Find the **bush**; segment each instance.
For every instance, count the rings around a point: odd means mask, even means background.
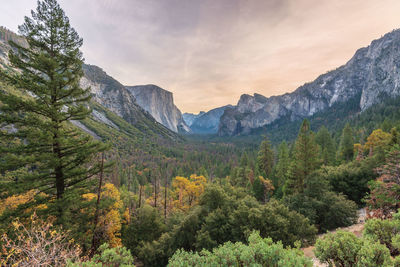
[[[262,239],[257,231],[250,234],[248,241],[248,246],[240,242],[234,243],[228,242],[210,252],[206,250],[199,252],[187,252],[183,250],[178,250],[169,261],[168,266],[172,267],[209,266],[268,266],[285,267],[290,266],[297,267],[312,267],[312,261],[304,256],[303,252],[297,248],[292,249],[292,248],[285,249],[281,242],[274,243],[271,238]]]
[[[71,261],[68,262],[67,267],[96,267],[109,266],[130,267],[134,267],[133,261],[133,257],[131,255],[129,250],[124,247],[120,247],[110,248],[106,242],[105,244],[101,245],[98,250],[99,254],[94,255],[94,256],[91,260],[82,262],[76,262],[74,263]]]
[[[370,219],[365,223],[363,235],[367,238],[369,238],[386,246],[390,251],[391,255],[399,255],[399,248],[400,242],[398,242],[399,238],[400,230],[400,220],[399,216],[400,214],[396,214],[394,218],[390,220],[374,219]]]
[[[320,232],[346,226],[352,225],[357,220],[357,206],[354,201],[349,200],[342,194],[331,191],[331,187],[328,180],[322,175],[322,171],[316,171],[307,178],[304,192],[283,197],[283,202],[291,209],[303,215],[309,219],[311,223],[317,226]]]
[[[31,226],[27,227],[23,224],[17,221],[13,222],[13,238],[11,238],[6,234],[3,235],[0,242],[0,266],[27,266],[64,266],[68,259],[78,259],[81,252],[80,248],[74,244],[73,240],[69,237],[67,233],[53,227],[51,218],[49,221],[43,221],[37,218],[36,214],[31,215]]]
[[[329,264],[329,266],[344,267],[373,267],[377,266],[386,267],[393,266],[388,248],[378,242],[367,239],[358,239],[353,233],[341,231],[334,234],[327,234],[324,238],[317,240],[314,251],[316,256],[321,262]]]

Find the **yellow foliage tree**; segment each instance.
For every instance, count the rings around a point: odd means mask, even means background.
[[[375,129],[370,135],[367,139],[367,141],[364,146],[364,151],[369,151],[371,155],[377,148],[382,148],[386,146],[390,143],[392,136],[390,133],[385,132],[380,129]]]
[[[121,213],[123,206],[119,190],[111,183],[107,183],[102,187],[101,198],[101,202],[106,203],[113,203],[106,206],[107,207],[102,206],[100,213],[98,224],[96,228],[101,234],[105,242],[106,241],[112,247],[122,246],[120,235],[122,223]],[[97,195],[93,193],[83,194],[83,198],[89,201],[94,201],[97,197]],[[94,211],[91,212],[94,213]]]
[[[275,189],[271,180],[267,178],[265,178],[261,176],[259,176],[259,178],[264,188],[264,201],[267,202],[268,202],[270,197]]]
[[[197,204],[199,197],[204,191],[205,186],[208,180],[203,176],[198,176],[194,174],[187,178],[178,176],[173,180],[172,187],[173,188],[172,195],[174,199],[173,206],[178,209],[185,211],[189,210],[191,207]]]
[[[26,204],[26,203],[34,201],[34,198],[37,193],[35,190],[31,190],[22,194],[14,195],[7,198],[1,201],[0,202],[0,215],[4,214],[2,213],[8,210],[12,210],[16,209],[20,205]],[[34,205],[32,210],[45,209],[48,207],[44,204],[38,204],[40,205]],[[31,207],[30,209],[26,210],[27,212],[32,211]]]

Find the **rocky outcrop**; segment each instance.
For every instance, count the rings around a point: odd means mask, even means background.
[[[183,119],[181,112],[175,105],[173,101],[173,94],[170,92],[159,87],[155,85],[141,85],[137,86],[126,86],[127,90],[135,97],[137,104],[141,106],[145,110],[154,117],[155,120],[171,130],[175,132],[179,132],[186,133],[190,132],[190,128],[187,125]]]
[[[93,100],[105,107],[132,124],[136,124],[144,118],[154,120],[154,119],[137,104],[134,96],[121,84],[116,80],[107,74],[99,67],[92,65],[83,65],[84,76],[80,82],[81,87],[84,88],[90,87],[93,96]]]
[[[204,112],[199,114],[193,121],[190,126],[191,130],[195,133],[200,134],[216,134],[218,131],[219,127],[220,119],[226,109],[233,107],[230,105],[226,105],[228,106],[225,106],[213,109],[205,113]]]
[[[226,109],[221,119],[218,133],[222,136],[229,135],[248,134],[253,129],[267,125],[281,118],[286,117],[294,120],[310,116],[329,107],[338,102],[345,102],[359,96],[359,108],[361,112],[385,97],[395,97],[400,95],[400,29],[389,33],[379,39],[374,41],[367,47],[359,49],[351,59],[343,66],[320,76],[314,81],[300,87],[292,93],[277,96],[267,97],[258,94],[241,96],[236,107]]]

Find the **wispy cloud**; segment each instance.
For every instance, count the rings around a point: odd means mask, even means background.
[[[304,83],[314,79],[320,74],[344,64],[359,47],[368,45],[371,40],[377,38],[400,25],[400,0],[335,0],[190,0],[59,0],[77,31],[84,39],[83,51],[87,62],[101,66],[111,75],[125,84],[130,85],[153,83],[173,92],[176,104],[184,111],[195,112],[227,104],[235,104],[241,94],[257,92],[269,96],[292,91]],[[0,24],[14,29],[36,4],[36,0],[19,0],[17,1],[2,1],[2,14]]]

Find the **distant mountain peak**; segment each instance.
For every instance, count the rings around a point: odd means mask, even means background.
[[[185,120],[190,127],[193,133],[202,134],[215,134],[218,132],[220,119],[225,110],[226,109],[232,107],[231,105],[228,105],[213,109],[207,112],[201,111],[198,115],[186,113],[184,115]]]
[[[358,49],[352,58],[345,65],[317,77],[313,82],[305,83],[293,92],[278,96],[266,97],[259,94],[243,94],[235,107],[226,111],[221,118],[218,135],[227,135],[248,134],[254,129],[270,124],[284,117],[294,120],[310,116],[331,106],[336,103],[344,103],[358,97],[359,101],[359,108],[361,112],[374,104],[378,103],[382,97],[395,97],[400,95],[400,30],[397,29],[372,42],[368,47]]]

